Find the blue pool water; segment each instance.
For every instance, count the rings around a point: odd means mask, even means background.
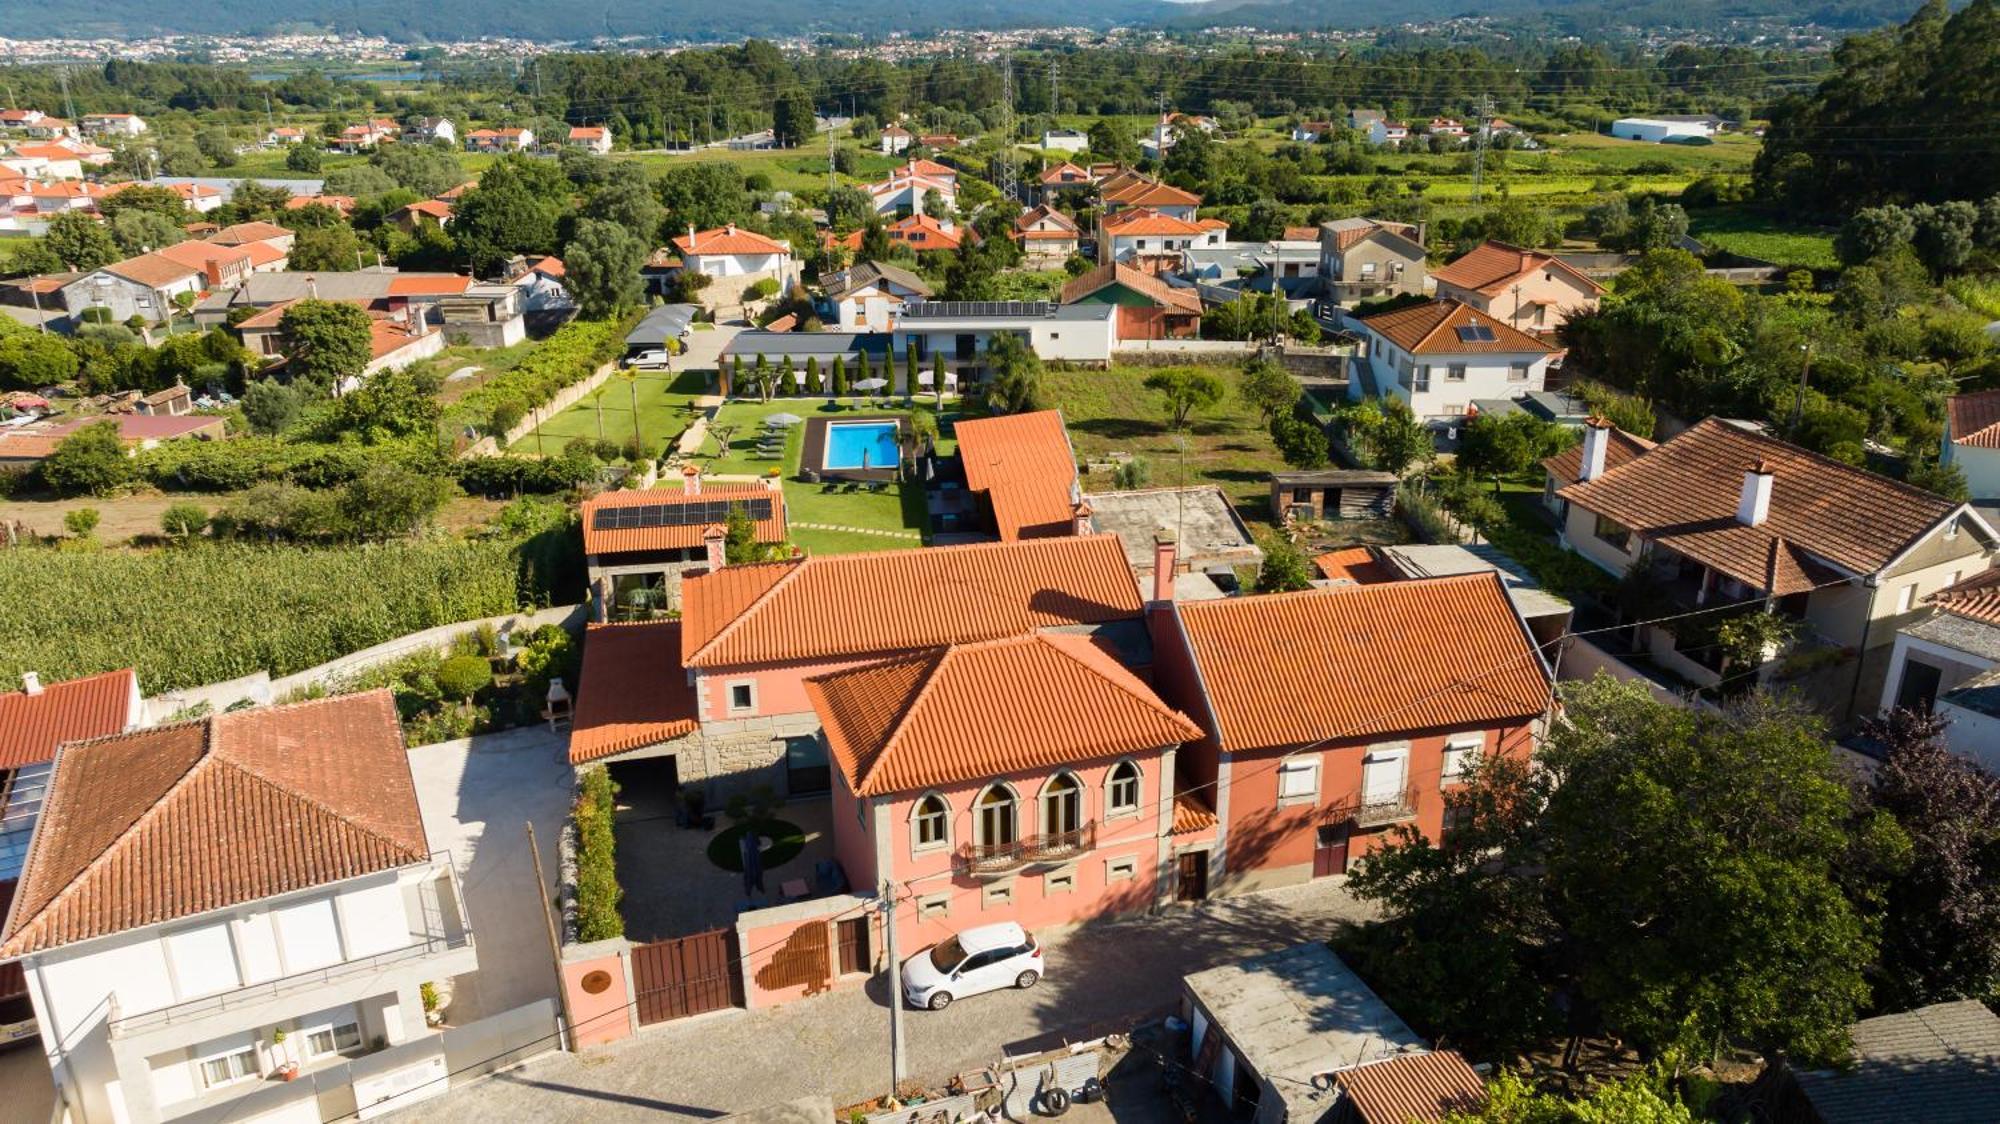
[[[892,421],[834,423],[826,427],[823,468],[829,470],[862,469],[864,454],[869,469],[892,469],[898,466],[900,454],[898,439],[898,424]]]

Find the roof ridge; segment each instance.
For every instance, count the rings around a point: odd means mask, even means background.
[[[1914,497],[1945,505],[1948,510],[1956,510],[1964,505],[1954,503],[1927,490],[1889,476],[1847,463],[1771,435],[1739,427],[1714,415],[1708,415],[1683,432],[1682,436],[1705,426],[1712,426],[1754,441],[1776,446],[1789,453],[1806,457],[1822,465],[1860,476],[1892,487]]]
[[[957,646],[946,644],[910,656],[884,661],[878,667],[887,667],[902,663],[929,664],[928,670],[921,672],[918,688],[901,707],[901,712],[881,740],[881,749],[874,757],[868,768],[858,779],[860,788],[868,787],[869,782],[896,749],[899,738],[923,702],[939,681]]]
[[[1199,728],[1188,716],[1169,705],[1156,692],[1149,689],[1142,693],[1131,690],[1129,685],[1118,681],[1101,668],[1082,658],[1065,643],[1058,641],[1057,636],[1062,636],[1082,644],[1091,645],[1092,641],[1087,637],[1074,634],[1052,634],[1044,629],[1026,635],[1031,639],[1049,648],[1102,682],[1118,689],[1161,716]],[[1107,653],[1103,654],[1129,676],[1130,672]],[[1130,676],[1142,686],[1146,685],[1135,676]]]
[[[228,767],[236,773],[253,780],[274,793],[289,798],[321,812],[338,822],[379,841],[392,850],[406,854],[417,854],[378,830],[358,821],[316,797],[282,785],[233,757],[223,756],[216,758],[220,765]],[[420,860],[429,857],[427,852],[416,857]]]

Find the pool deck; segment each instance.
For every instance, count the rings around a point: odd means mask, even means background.
[[[820,480],[842,480],[876,482],[893,482],[899,478],[899,467],[856,469],[823,469],[828,426],[856,423],[893,423],[900,429],[904,419],[899,414],[856,414],[851,416],[829,417],[812,417],[807,419],[799,463],[800,476],[814,472]]]

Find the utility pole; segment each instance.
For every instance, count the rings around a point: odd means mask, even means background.
[[[890,1035],[891,1041],[892,1081],[889,1092],[890,1102],[894,1103],[898,1089],[907,1076],[906,1047],[903,1022],[903,1008],[905,1000],[901,986],[895,910],[896,902],[894,883],[885,878],[882,884],[880,909],[884,920],[889,1002],[891,1010]]]
[[[70,93],[67,78],[68,67],[64,65],[56,70],[68,117],[72,124],[77,124],[77,117],[74,107],[73,98]]]
[[[1051,60],[1049,68],[1048,80],[1049,84],[1049,105],[1048,112],[1052,115],[1059,112],[1059,73],[1060,61],[1059,57]]]
[[[1476,148],[1474,178],[1472,192],[1473,202],[1478,203],[1481,198],[1483,171],[1483,160],[1487,145],[1488,133],[1487,123],[1493,115],[1493,103],[1490,95],[1482,95],[1476,109]]]
[[[266,101],[267,117],[267,129],[273,132],[275,131],[275,120],[270,95],[267,89],[264,94],[264,100]]]
[[[1812,359],[1813,342],[1809,341],[1800,345],[1800,349],[1803,353],[1803,362],[1802,371],[1787,432],[1787,439],[1794,438],[1802,421],[1803,403],[1808,384]]]
[[[1011,55],[1003,52],[1001,56],[1002,74],[1002,146],[999,152],[996,176],[1002,197],[1010,202],[1019,203],[1018,185],[1014,159],[1015,140],[1013,67]]]
[[[576,1042],[576,1028],[568,1001],[568,993],[562,977],[561,946],[554,916],[551,909],[547,884],[532,822],[525,822],[524,826],[533,867],[536,895],[544,922],[558,984],[557,993],[563,1025],[568,1029],[570,1048],[574,1050]]]

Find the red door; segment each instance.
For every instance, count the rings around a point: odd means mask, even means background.
[[[1347,866],[1350,826],[1344,821],[1336,825],[1322,826],[1318,828],[1313,860],[1313,877],[1318,878],[1344,873]]]

